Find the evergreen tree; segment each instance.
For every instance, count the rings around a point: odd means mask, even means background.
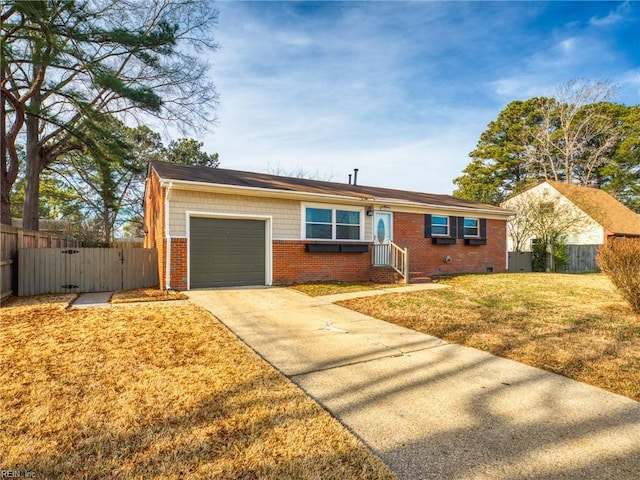
[[[205,128],[212,121],[211,114],[216,101],[216,91],[206,75],[208,66],[196,56],[200,51],[217,48],[210,35],[218,17],[210,0],[95,0],[83,2],[70,0],[13,0],[2,4],[2,41],[1,56],[3,121],[0,125],[2,140],[2,223],[7,220],[10,209],[8,192],[17,178],[17,169],[20,163],[16,153],[17,138],[23,138],[25,146],[24,227],[37,230],[40,177],[44,170],[72,154],[89,152],[95,158],[105,155],[115,158],[123,152],[118,132],[105,127],[109,115],[136,117],[143,114],[172,122],[185,129]]]

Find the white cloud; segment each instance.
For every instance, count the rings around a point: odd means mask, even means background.
[[[609,12],[606,16],[600,17],[594,16],[589,20],[589,24],[596,27],[610,27],[625,21],[630,11],[630,3],[631,2],[627,1],[617,6],[614,10]]]
[[[360,183],[449,194],[453,189],[452,181],[469,163],[468,155],[486,126],[509,101],[547,94],[555,87],[576,76],[586,76],[617,63],[606,42],[572,26],[531,31],[529,26],[545,8],[542,4],[453,2],[381,3],[358,2],[256,3],[221,2],[219,52],[212,57],[214,80],[220,92],[219,126],[204,139],[206,151],[220,152],[222,167],[260,171],[276,168],[288,171],[301,169],[343,181],[353,168],[360,168]],[[628,85],[634,85],[634,76],[629,73]]]

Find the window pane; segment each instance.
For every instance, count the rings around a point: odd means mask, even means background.
[[[432,216],[431,227],[431,234],[434,235],[444,235],[444,236],[448,235],[448,225],[449,217],[445,216]]]
[[[332,239],[332,226],[324,224],[312,224],[308,223],[306,226],[306,239]]]
[[[356,240],[360,239],[360,226],[354,226],[336,225],[336,239],[341,239]]]
[[[478,224],[478,219],[470,218],[465,218],[464,221],[464,226],[465,228],[469,227],[473,228],[477,228]]]
[[[332,221],[332,213],[331,209],[306,208],[306,222],[331,223]]]
[[[464,236],[475,237],[479,236],[478,219],[470,218],[464,218]]]
[[[356,211],[336,210],[336,224],[343,224],[360,225],[360,212]]]

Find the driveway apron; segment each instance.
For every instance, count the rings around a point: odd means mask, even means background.
[[[613,479],[640,479],[640,404],[630,399],[550,373],[473,349],[460,346],[339,307],[320,297],[312,298],[290,289],[257,287],[230,289],[196,290],[188,292],[191,301],[207,309],[248,345],[320,403],[370,447],[402,479]]]

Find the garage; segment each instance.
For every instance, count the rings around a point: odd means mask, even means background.
[[[254,285],[265,285],[265,266],[266,262],[265,233],[266,225],[265,220],[190,217],[190,288],[199,288]]]

